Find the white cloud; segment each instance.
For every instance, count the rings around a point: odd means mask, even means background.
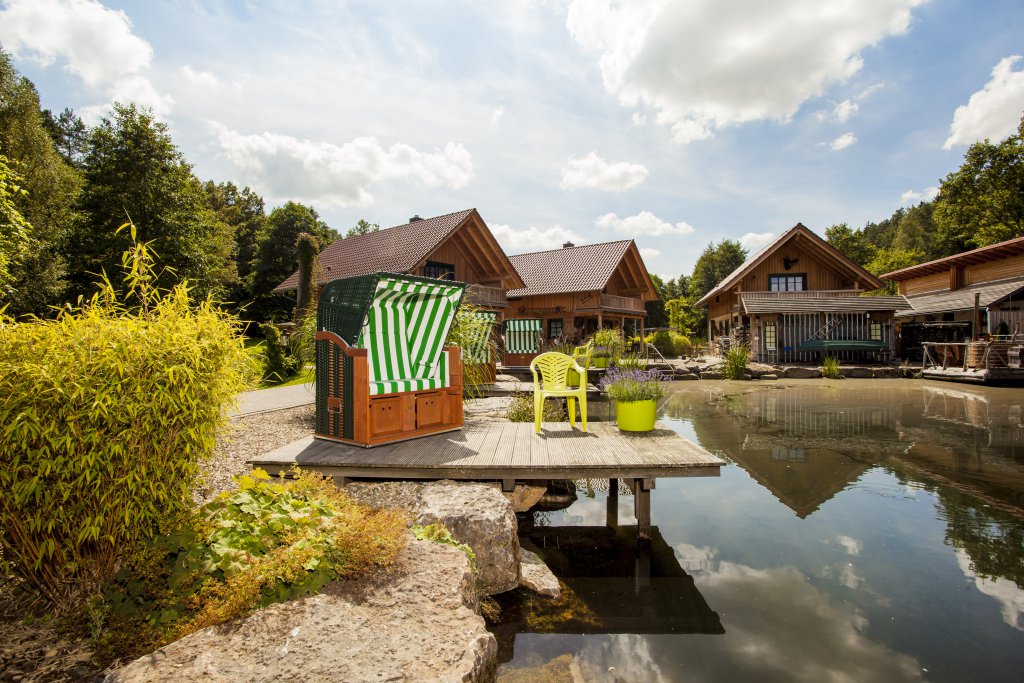
[[[131,22],[123,11],[109,9],[94,0],[7,0],[6,7],[0,14],[0,42],[14,54],[32,59],[43,66],[49,66],[59,58],[65,60],[65,69],[78,76],[90,87],[113,83],[127,75],[141,71],[149,66],[153,51],[149,43],[132,32]]]
[[[489,224],[489,228],[502,247],[511,253],[519,253],[548,250],[562,247],[565,242],[572,242],[577,245],[582,244],[585,240],[575,233],[559,225],[547,228],[530,227],[525,229],[515,229],[505,224]]]
[[[505,114],[505,110],[504,106],[498,106],[493,112],[491,118],[491,128],[496,129],[500,121]]]
[[[1003,59],[992,69],[992,77],[983,89],[972,94],[967,104],[960,106],[955,110],[949,136],[942,147],[947,150],[956,145],[969,145],[986,138],[996,142],[1015,132],[1024,110],[1024,71],[1014,71],[1013,67],[1021,60],[1021,56],[1013,55]]]
[[[863,548],[863,541],[844,535],[837,535],[836,540],[837,544],[844,548],[848,554],[855,556],[860,554],[860,553]]]
[[[465,186],[473,177],[471,154],[460,144],[448,142],[443,149],[430,153],[420,151],[406,144],[398,143],[385,149],[375,137],[358,137],[339,146],[331,143],[297,139],[293,137],[269,133],[245,135],[213,123],[217,141],[223,153],[245,177],[245,182],[274,197],[318,202],[328,206],[363,207],[374,202],[370,189],[376,183],[395,178],[411,178],[428,187],[446,186],[455,189]]]
[[[568,32],[582,48],[596,55],[606,90],[617,96],[624,106],[649,108],[657,113],[657,122],[670,126],[676,142],[685,143],[711,137],[720,128],[757,120],[787,121],[808,98],[819,96],[832,84],[844,82],[863,67],[860,51],[890,36],[906,33],[911,23],[911,9],[925,0],[865,0],[854,4],[841,0],[782,0],[770,3],[748,2],[740,10],[735,4],[704,0],[621,3],[610,0],[571,0],[566,21]]]
[[[159,93],[147,77],[135,75],[124,78],[118,81],[110,90],[111,101],[124,103],[133,102],[141,106],[152,108],[155,114],[159,116],[166,116],[170,111],[174,102],[172,97]]]
[[[639,251],[642,257],[654,258],[659,256],[663,253],[660,250],[652,248],[640,248]]]
[[[180,68],[180,72],[188,82],[197,85],[210,88],[216,88],[219,84],[219,80],[216,76],[209,72],[194,70],[190,65],[185,65]]]
[[[599,227],[606,229],[611,229],[631,236],[644,235],[660,236],[678,234],[689,234],[694,232],[695,228],[684,221],[673,225],[659,218],[649,211],[642,211],[636,215],[620,219],[615,213],[607,213],[597,218],[595,224]]]
[[[1024,632],[1024,592],[1013,581],[999,577],[987,577],[978,575],[968,554],[958,547],[955,553],[958,566],[967,578],[972,579],[980,592],[993,598],[1000,604],[1003,619],[1009,626]]]
[[[840,123],[844,123],[849,120],[851,116],[859,110],[859,105],[853,102],[849,99],[846,99],[835,106],[833,110],[833,117],[836,122]]]
[[[922,201],[932,201],[937,195],[939,191],[939,187],[931,186],[920,192],[912,190],[908,190],[903,193],[900,198],[900,204],[903,206],[915,205]]]
[[[562,170],[561,188],[566,189],[574,189],[591,188],[609,191],[624,191],[640,185],[647,178],[648,170],[643,165],[623,161],[610,163],[598,156],[596,152],[592,152],[581,158],[573,157]]]
[[[748,232],[739,239],[740,244],[747,249],[749,253],[754,253],[759,250],[776,238],[776,233],[770,232],[756,233]]]
[[[830,143],[831,148],[837,151],[842,150],[854,144],[857,140],[856,136],[851,132],[846,132],[839,136]]]

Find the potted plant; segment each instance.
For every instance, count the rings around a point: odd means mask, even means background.
[[[607,368],[611,363],[613,359],[617,358],[621,354],[625,347],[624,339],[620,330],[609,328],[599,330],[594,334],[593,339],[594,349],[592,355],[593,367],[598,368]]]
[[[618,428],[623,431],[639,432],[654,430],[658,400],[665,394],[659,371],[642,369],[637,367],[617,367],[609,370],[601,380],[600,385],[611,399],[616,401]]]

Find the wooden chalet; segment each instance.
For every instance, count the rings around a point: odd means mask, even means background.
[[[339,240],[326,247],[318,257],[320,269],[317,289],[336,279],[378,272],[386,272],[452,280],[469,284],[464,301],[494,312],[502,319],[508,306],[505,290],[520,288],[525,284],[476,209],[470,209],[431,218],[414,217],[406,224]],[[297,271],[272,291],[282,293],[297,290],[298,275]]]
[[[507,327],[516,325],[516,321],[531,321],[544,341],[536,347],[521,353],[508,352],[524,349],[507,349],[504,365],[523,366],[543,350],[544,343],[559,339],[578,343],[602,328],[614,327],[642,333],[646,314],[645,302],[657,299],[657,293],[633,239],[577,246],[569,242],[559,249],[510,256],[510,260],[526,286],[508,289],[507,295],[509,306],[506,313]]]
[[[755,360],[763,362],[813,362],[826,354],[846,360],[886,357],[893,351],[893,317],[896,310],[907,307],[903,296],[862,296],[866,291],[882,287],[883,283],[799,222],[751,257],[696,303],[708,307],[708,340],[721,347],[731,344],[747,344]]]
[[[1024,236],[888,273],[882,278],[898,283],[899,293],[906,297],[908,304],[896,312],[895,320],[903,357],[920,360],[923,342],[962,342],[986,334],[1004,334],[1024,336]]]

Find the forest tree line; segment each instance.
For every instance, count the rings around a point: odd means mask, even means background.
[[[1024,235],[1024,121],[1023,117],[1015,133],[998,142],[984,140],[971,145],[965,154],[962,165],[943,179],[934,200],[920,202],[916,206],[898,208],[886,219],[853,229],[845,222],[832,225],[825,230],[825,239],[849,258],[876,276]],[[661,300],[648,303],[648,327],[670,327],[689,336],[704,336],[707,325],[707,309],[694,304],[748,258],[748,252],[739,242],[727,239],[717,244],[709,244],[699,257],[691,274],[667,280],[652,275]],[[895,293],[895,283],[889,283],[872,294]]]

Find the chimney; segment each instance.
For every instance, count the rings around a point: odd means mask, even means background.
[[[413,223],[415,222],[425,220],[422,218],[417,214],[418,215],[415,215],[409,219],[409,223]]]
[[[569,241],[568,241],[563,244],[563,248],[571,248],[575,246],[575,244]]]

